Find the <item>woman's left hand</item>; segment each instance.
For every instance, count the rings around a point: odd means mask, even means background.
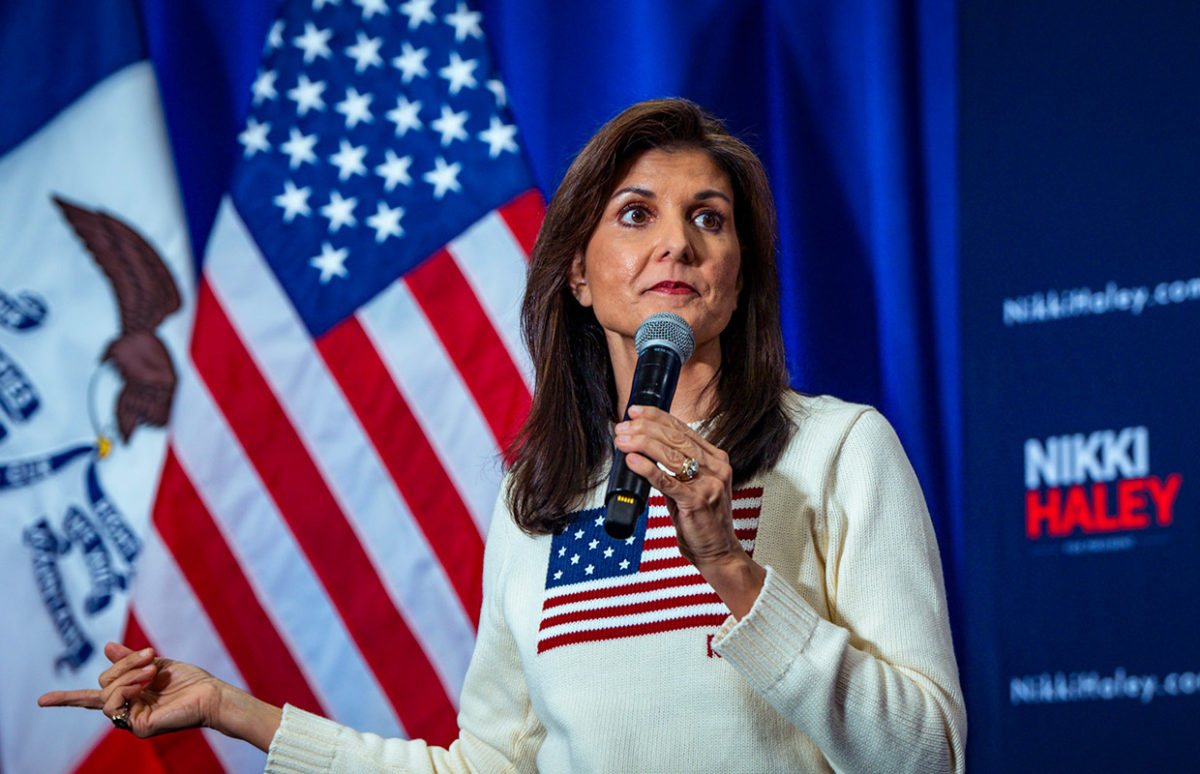
[[[732,469],[727,454],[667,412],[648,406],[631,406],[628,419],[616,426],[615,446],[626,454],[626,463],[632,471],[646,478],[652,486],[663,494],[676,531],[681,554],[692,562],[738,619],[748,611],[762,586],[765,570],[748,556],[735,534],[732,517]],[[695,476],[686,481],[681,475],[690,459],[695,461]],[[665,472],[656,461],[675,474]]]

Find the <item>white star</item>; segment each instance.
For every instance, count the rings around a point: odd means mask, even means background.
[[[404,229],[399,223],[405,212],[404,207],[389,208],[384,202],[380,201],[377,206],[377,212],[366,219],[367,225],[376,230],[376,243],[382,243],[390,236],[401,237],[404,233]]]
[[[614,548],[609,547],[605,549],[604,554],[604,558],[611,558],[614,552]]]
[[[448,166],[444,159],[440,156],[435,159],[435,169],[424,174],[422,179],[434,186],[434,198],[440,200],[444,196],[447,190],[457,192],[461,191],[461,186],[457,179],[457,175],[461,172],[461,164],[457,162]]]
[[[584,535],[584,531],[581,529],[574,534],[575,539],[581,539]]]
[[[571,564],[577,564],[580,558],[579,554],[574,554],[570,559]]]
[[[345,199],[336,191],[332,191],[329,203],[318,211],[330,221],[329,228],[330,232],[336,232],[344,225],[354,226],[358,223],[353,214],[353,210],[357,203],[356,197]]]
[[[456,139],[461,140],[466,140],[468,135],[464,128],[465,123],[469,116],[466,110],[456,113],[447,105],[443,103],[440,117],[431,122],[431,127],[441,135],[441,144],[444,148]]]
[[[280,19],[273,23],[269,31],[267,42],[267,49],[272,50],[281,48],[284,43],[283,34],[282,35],[285,25],[284,20]]]
[[[488,90],[493,93],[497,107],[504,108],[507,102],[506,89],[502,81],[498,79],[489,79],[485,85]]]
[[[478,134],[478,138],[489,144],[489,158],[497,158],[503,151],[518,152],[518,147],[513,139],[517,130],[516,125],[505,125],[498,116],[492,115],[489,128]]]
[[[329,157],[330,162],[339,168],[339,180],[344,181],[355,175],[366,175],[367,171],[363,161],[368,149],[367,146],[353,146],[345,139],[341,139],[338,152]]]
[[[372,66],[382,67],[383,61],[379,54],[379,50],[383,42],[382,38],[369,38],[360,30],[357,34],[357,39],[355,44],[345,49],[345,53],[356,61],[355,69],[356,73],[362,73]]]
[[[393,66],[402,71],[402,80],[404,84],[409,84],[414,77],[427,77],[428,71],[424,62],[429,53],[429,48],[414,49],[406,40],[402,45],[402,54],[392,59]]]
[[[278,94],[275,84],[278,73],[273,70],[260,70],[252,87],[253,99],[253,104],[258,105],[267,100],[273,100],[277,98]]]
[[[635,541],[635,536],[631,536],[625,540],[626,544],[629,545],[633,545]]]
[[[238,135],[238,140],[244,145],[244,157],[248,158],[253,156],[256,152],[270,150],[270,144],[267,138],[270,128],[270,123],[260,123],[253,117],[249,117],[246,128]]]
[[[362,9],[364,19],[370,20],[374,14],[386,15],[390,12],[386,4],[386,0],[352,0],[354,4],[360,6]]]
[[[320,30],[311,22],[306,22],[304,34],[293,39],[293,44],[304,51],[304,64],[311,64],[316,58],[331,58],[332,52],[328,43],[333,34],[332,30]]]
[[[298,189],[291,180],[286,180],[284,192],[273,199],[274,203],[284,209],[283,220],[289,223],[298,215],[307,217],[312,213],[307,201],[312,189],[308,187]]]
[[[314,0],[313,7],[316,11],[322,10],[325,5],[331,5],[340,6],[341,0]]]
[[[343,278],[349,276],[344,264],[348,256],[348,249],[344,248],[335,250],[329,242],[323,242],[321,255],[314,257],[310,259],[310,266],[321,270],[320,283],[327,284],[334,275]]]
[[[482,16],[480,12],[469,10],[465,3],[459,2],[455,13],[446,15],[443,21],[455,27],[455,38],[457,42],[462,42],[468,37],[482,38],[482,30],[480,24]]]
[[[594,574],[594,565],[589,564],[585,569],[585,574],[590,575]]]
[[[561,557],[565,556],[566,548],[565,546],[561,546],[559,551],[558,556]]]
[[[602,516],[598,516],[594,521],[595,526],[601,526],[603,525],[604,517]]]
[[[450,82],[448,87],[450,95],[457,95],[462,88],[476,88],[477,82],[473,73],[478,64],[477,60],[464,60],[453,50],[450,54],[450,63],[438,71],[440,76]]]
[[[400,6],[400,11],[404,14],[409,17],[408,26],[409,29],[417,29],[421,23],[434,23],[436,20],[431,10],[435,0],[409,0]]]
[[[409,173],[409,168],[413,160],[412,156],[397,157],[391,148],[385,151],[385,162],[374,169],[377,175],[384,178],[385,191],[391,192],[398,183],[409,187],[413,181]]]
[[[595,549],[598,545],[599,541],[595,539],[593,539],[589,544],[589,549]]]
[[[619,565],[620,569],[623,570],[628,569],[629,565],[630,564],[628,560],[622,560]]]
[[[344,115],[347,129],[352,129],[359,123],[373,123],[373,116],[368,108],[374,96],[369,93],[360,95],[355,88],[349,86],[346,90],[346,98],[335,106],[336,111]]]
[[[297,86],[287,92],[288,97],[297,103],[297,111],[300,116],[304,116],[311,108],[320,111],[325,110],[325,103],[322,95],[326,85],[323,81],[311,82],[306,74],[300,73]]]
[[[422,105],[421,101],[410,102],[405,95],[399,95],[397,102],[397,106],[385,114],[388,119],[396,124],[396,136],[404,136],[409,129],[419,130],[424,126],[418,115]]]
[[[290,130],[290,135],[288,140],[280,146],[280,149],[290,157],[289,168],[296,169],[306,162],[311,163],[316,163],[316,156],[313,149],[318,139],[317,134],[305,135],[294,125]]]
[[[561,570],[559,570],[554,573],[554,579],[557,580],[561,579],[562,575],[563,574]]]

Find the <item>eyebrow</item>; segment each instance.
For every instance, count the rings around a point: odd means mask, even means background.
[[[623,194],[630,193],[646,198],[653,199],[657,198],[655,193],[647,189],[636,186],[627,186],[614,192],[610,199],[614,199]],[[725,194],[720,191],[713,189],[707,189],[697,193],[692,198],[696,200],[703,200],[713,198],[719,198],[727,202],[732,205],[731,199]]]

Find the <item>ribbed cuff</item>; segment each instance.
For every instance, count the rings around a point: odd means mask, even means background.
[[[713,640],[713,650],[726,659],[762,694],[768,692],[803,651],[821,619],[801,595],[768,566],[764,585],[750,611],[740,621],[730,617],[718,630]]]
[[[342,726],[332,721],[297,708],[289,704],[285,704],[280,725],[270,745],[264,774],[301,774],[330,771],[334,757],[334,751]]]

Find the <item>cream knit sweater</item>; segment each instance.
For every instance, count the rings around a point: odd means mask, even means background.
[[[502,504],[494,516],[485,554],[484,598],[477,644],[461,696],[460,737],[447,749],[360,733],[289,706],[270,748],[267,772],[724,772],[962,772],[966,723],[949,629],[939,554],[918,482],[889,423],[875,410],[826,397],[788,396],[798,429],[776,468],[752,482],[763,489],[753,559],[768,568],[767,581],[751,612],[740,621],[570,644],[537,652],[552,536],[530,538],[519,531]],[[592,508],[600,504],[603,487],[593,494]]]

